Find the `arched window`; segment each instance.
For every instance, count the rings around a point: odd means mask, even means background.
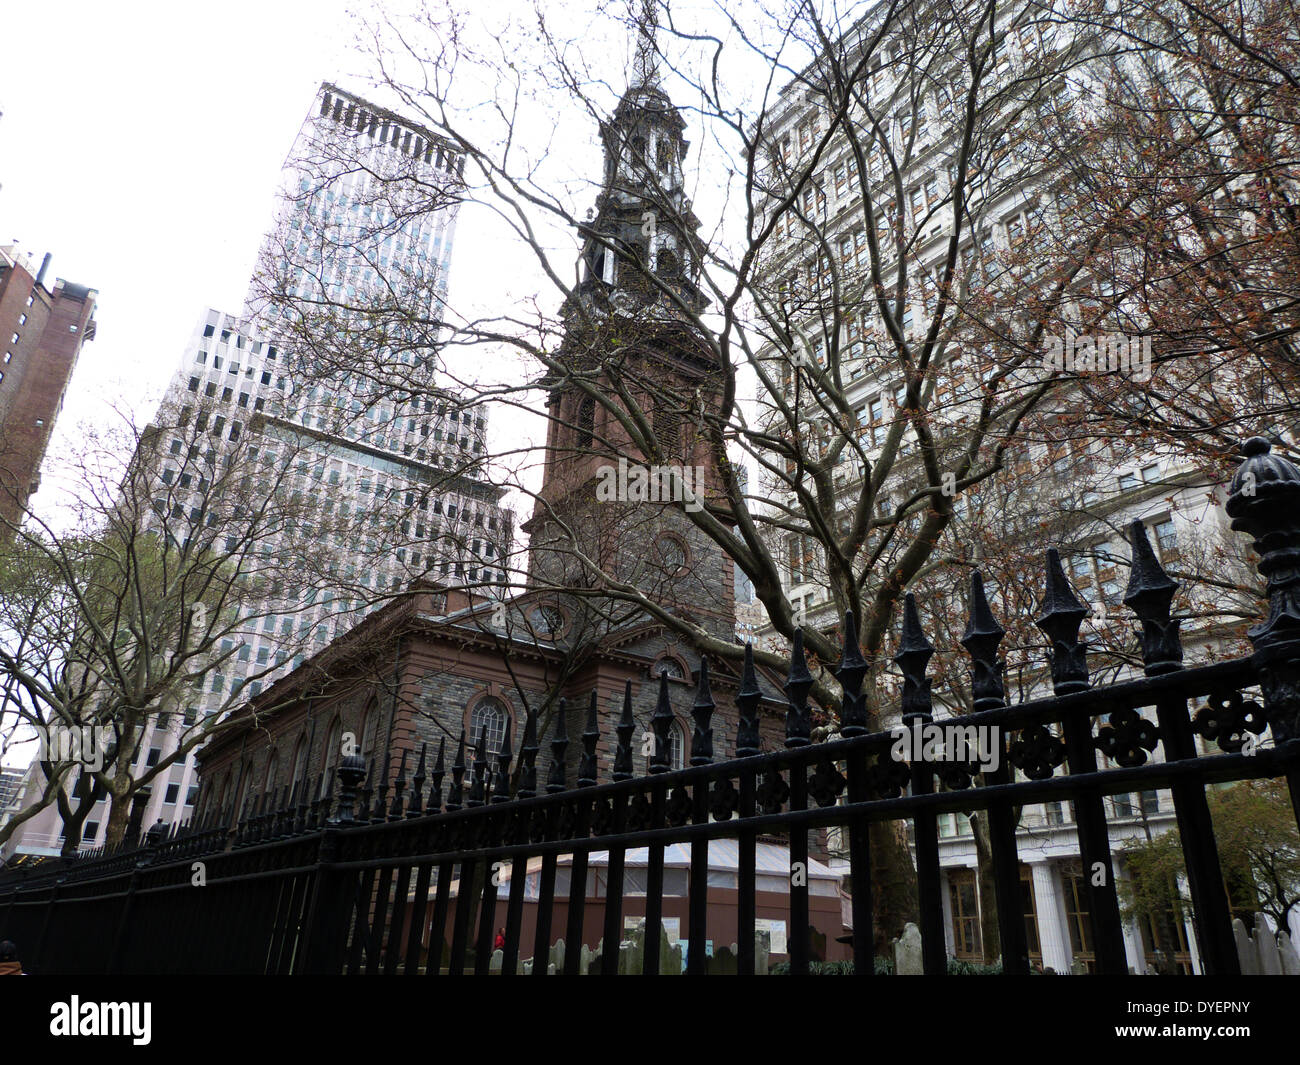
[[[595,398],[585,394],[580,401],[578,408],[576,421],[577,425],[577,446],[590,446],[593,441],[595,410]]]
[[[268,794],[275,786],[278,767],[278,751],[273,749],[268,756],[266,764],[262,790],[263,794]]]
[[[469,734],[467,742],[471,748],[471,759],[477,757],[477,746],[481,734],[485,735],[485,753],[488,758],[492,758],[500,751],[508,718],[508,710],[502,701],[496,698],[485,698],[478,702],[471,713]]]
[[[666,656],[657,660],[651,669],[651,675],[657,679],[661,674],[665,674],[671,679],[684,680],[685,674],[681,665],[676,659]]]
[[[359,753],[368,764],[374,754],[379,715],[378,704],[372,701],[363,714],[359,739]]]
[[[244,815],[243,807],[251,788],[252,763],[251,759],[246,759],[239,773],[239,785],[231,809],[231,820],[236,821]]]
[[[299,739],[295,747],[292,765],[292,774],[289,782],[291,786],[291,792],[299,799],[305,798],[304,790],[302,786],[306,776],[308,749],[307,738],[304,733]]]
[[[232,770],[228,768],[220,783],[215,802],[210,804],[210,808],[214,810],[219,814],[223,812],[230,797],[230,791],[232,776]]]
[[[342,757],[341,719],[336,715],[331,722],[327,730],[323,752],[323,773],[320,788],[321,797],[329,792]]]
[[[669,763],[672,770],[678,770],[685,767],[685,732],[679,723],[674,722],[669,731]]]

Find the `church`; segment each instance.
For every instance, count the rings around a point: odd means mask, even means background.
[[[516,753],[528,722],[542,750],[537,768],[550,774],[550,739],[559,732],[576,740],[593,718],[600,731],[598,780],[611,779],[616,726],[630,701],[634,730],[632,774],[689,764],[692,707],[702,657],[665,618],[680,617],[714,641],[735,644],[734,564],[689,515],[703,509],[724,525],[732,525],[721,478],[734,476],[718,438],[708,434],[708,415],[722,404],[723,374],[700,330],[702,245],[684,186],[685,122],[660,85],[650,30],[641,29],[630,86],[601,130],[605,166],[594,213],[581,225],[580,280],[561,307],[565,335],[543,378],[548,422],[543,480],[525,530],[531,539],[523,591],[504,603],[462,588],[421,580],[240,708],[203,750],[198,815],[230,820],[259,805],[310,802],[327,792],[344,754],[360,753],[371,773],[362,795],[378,811],[391,785],[395,799],[409,773],[491,757],[506,744]],[[740,675],[734,665],[719,658],[708,661],[714,699],[713,760],[734,757]],[[761,677],[760,742],[765,750],[782,746],[784,706],[777,678]],[[656,482],[659,492],[610,492],[610,478],[633,468]],[[662,735],[665,711],[672,714],[666,751],[643,743],[656,711]],[[562,778],[574,787],[580,744],[570,743]],[[637,589],[651,600],[654,610],[620,597],[619,587]]]

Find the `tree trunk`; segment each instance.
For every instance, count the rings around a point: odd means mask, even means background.
[[[891,941],[901,936],[905,923],[918,921],[919,908],[916,872],[907,838],[905,821],[873,822],[869,830],[869,840],[874,928],[873,948],[876,954],[885,958],[891,958]]]
[[[996,890],[991,851],[991,844],[986,815],[973,813],[970,818],[977,859],[977,887],[980,911],[980,932],[982,959],[985,965],[994,965],[1000,957],[1000,929],[997,911]]]

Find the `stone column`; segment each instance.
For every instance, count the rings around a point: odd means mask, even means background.
[[[1049,861],[1030,864],[1036,915],[1043,966],[1063,974],[1069,972],[1071,961],[1068,933],[1063,920],[1059,882]]]

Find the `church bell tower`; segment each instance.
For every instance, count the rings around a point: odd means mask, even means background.
[[[594,588],[602,582],[597,569],[614,581],[635,586],[670,613],[689,618],[720,639],[734,640],[734,566],[690,516],[704,509],[730,525],[721,486],[725,456],[717,426],[724,377],[698,318],[709,304],[699,284],[704,250],[685,186],[686,124],[660,83],[653,0],[647,0],[639,22],[629,87],[601,129],[604,166],[594,210],[578,228],[582,241],[577,284],[563,306],[564,334],[555,369],[545,379],[549,420],[545,475],[530,522],[530,583],[537,587]],[[644,613],[605,608],[599,624],[624,632],[652,622]],[[562,609],[591,616],[590,600],[575,595]]]

